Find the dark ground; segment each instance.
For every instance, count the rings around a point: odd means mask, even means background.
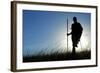
[[[80,60],[87,59],[91,59],[91,51],[82,51],[84,52],[79,52],[74,55],[71,55],[73,54],[69,52],[65,53],[60,53],[56,52],[50,55],[48,54],[49,55],[42,54],[44,55],[38,55],[34,56],[33,54],[33,56],[29,56],[23,57],[23,62],[35,62],[48,61],[55,61],[68,60]]]

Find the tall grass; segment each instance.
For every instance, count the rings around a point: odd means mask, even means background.
[[[76,54],[72,55],[72,53],[70,52],[62,52],[56,51],[50,54],[46,54],[41,52],[40,54],[28,56],[24,56],[23,58],[23,62],[34,62],[47,61],[55,61],[68,60],[76,60],[89,59],[91,58],[91,51],[89,51],[85,50],[87,51],[76,52]]]

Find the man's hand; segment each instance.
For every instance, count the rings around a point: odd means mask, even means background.
[[[71,35],[71,33],[67,33],[67,36]]]
[[[67,37],[68,36],[71,34],[67,33]]]

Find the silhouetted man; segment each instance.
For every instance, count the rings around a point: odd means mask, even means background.
[[[77,23],[77,18],[75,17],[73,17],[73,23],[71,27],[71,32],[66,35],[72,35],[71,38],[72,36],[72,40],[73,48],[72,53],[75,54],[75,47],[77,47],[77,45],[80,40],[82,33],[83,29],[80,23],[78,21]]]

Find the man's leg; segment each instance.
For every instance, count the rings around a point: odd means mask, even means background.
[[[73,45],[72,52],[73,57],[75,54],[75,47],[77,47],[76,40],[76,39],[73,35],[72,37],[72,41]]]
[[[72,53],[75,54],[75,46],[73,46]]]
[[[75,55],[75,48],[76,44],[77,43],[73,42],[72,54]]]

